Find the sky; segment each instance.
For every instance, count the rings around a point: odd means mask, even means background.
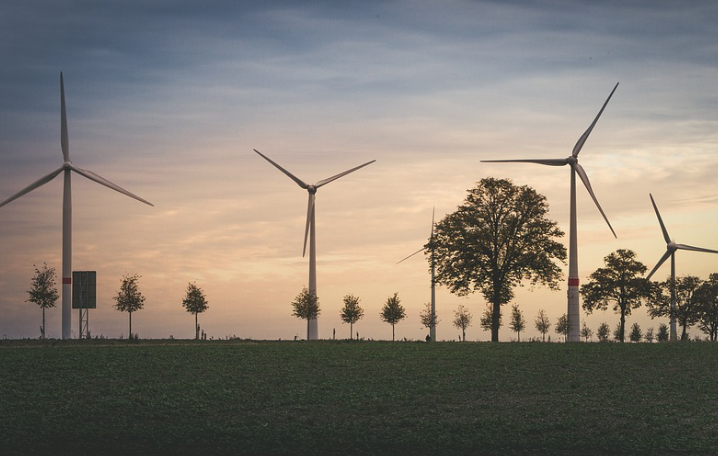
[[[344,295],[357,295],[366,315],[354,328],[364,338],[391,339],[391,327],[378,317],[387,298],[397,292],[409,316],[395,327],[397,338],[423,339],[427,333],[418,316],[430,297],[429,264],[421,255],[396,263],[428,242],[433,208],[437,221],[456,209],[479,180],[486,177],[508,178],[518,185],[528,185],[547,197],[551,217],[568,233],[569,169],[535,165],[482,163],[486,159],[566,158],[618,81],[619,86],[580,154],[580,161],[618,238],[613,236],[584,188],[578,188],[579,272],[581,283],[616,249],[631,249],[650,270],[665,252],[665,244],[648,195],[652,192],[670,235],[678,242],[717,250],[718,194],[718,6],[714,1],[412,1],[132,1],[105,2],[41,0],[0,4],[0,201],[61,165],[59,72],[64,74],[71,160],[154,203],[152,208],[74,174],[73,179],[73,270],[97,270],[98,308],[90,311],[89,324],[93,336],[127,337],[128,316],[112,307],[123,276],[137,273],[146,306],[132,316],[133,330],[142,338],[193,338],[195,320],[180,304],[191,281],[203,289],[210,307],[198,319],[208,338],[289,339],[306,336],[306,322],[292,316],[291,302],[307,284],[308,258],[302,256],[307,193],[252,151],[258,149],[306,182],[315,182],[371,160],[376,162],[321,188],[316,196],[319,338],[348,338],[350,328],[338,318]],[[35,264],[61,269],[62,181],[60,177],[0,209],[0,338],[37,338],[42,311],[27,300]],[[459,297],[437,287],[438,340],[455,340],[460,332],[450,324],[459,304],[475,315],[467,340],[490,340],[477,322],[487,304],[481,294]],[[541,308],[553,323],[566,311],[566,283],[559,290],[517,288],[515,300],[529,322],[521,340],[539,336],[532,323]],[[705,277],[718,270],[718,255],[678,251],[677,274]],[[619,317],[610,309],[583,316],[593,330],[604,321],[614,328]],[[60,302],[47,313],[47,337],[61,337]],[[668,321],[650,319],[641,307],[626,320],[646,329]],[[505,318],[500,340],[515,340]],[[667,263],[655,275],[663,281],[671,274]],[[73,310],[73,335],[78,334],[78,314]]]

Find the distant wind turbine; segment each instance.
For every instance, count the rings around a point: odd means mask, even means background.
[[[670,307],[671,311],[670,320],[670,337],[671,341],[677,340],[677,331],[675,313],[676,300],[675,285],[675,252],[678,250],[684,250],[711,253],[718,253],[718,251],[682,244],[678,244],[671,239],[664,224],[656,204],[651,194],[648,194],[650,198],[661,228],[666,245],[666,251],[659,261],[647,276],[648,281],[665,261],[670,257],[671,259],[671,280],[670,284],[671,300]]]
[[[574,146],[571,156],[564,159],[531,159],[509,160],[482,160],[482,162],[512,162],[533,163],[551,166],[561,166],[570,165],[571,171],[570,198],[570,219],[568,297],[568,317],[569,325],[568,342],[580,342],[580,314],[579,291],[578,262],[576,200],[576,173],[580,178],[611,231],[616,238],[616,234],[601,207],[593,191],[588,178],[583,168],[578,162],[578,156],[586,141],[615,91],[618,86],[618,82],[614,87],[595,119]]]
[[[431,310],[433,317],[430,328],[430,338],[432,342],[436,341],[436,320],[435,297],[435,260],[434,251],[432,248],[431,253]],[[433,241],[434,237],[434,231],[435,221],[434,223],[435,207],[432,211],[432,221],[430,235],[430,241]],[[423,248],[400,260],[397,264],[401,263],[417,254],[425,251],[425,249]]]
[[[71,186],[71,172],[75,172],[93,181],[151,206],[154,206],[147,201],[135,195],[91,171],[82,169],[74,165],[70,160],[67,122],[63,76],[61,71],[60,76],[61,102],[61,145],[64,161],[62,166],[49,174],[36,181],[4,201],[0,203],[1,207],[43,185],[49,182],[62,172],[64,172],[63,218],[62,277],[62,339],[71,339],[72,281],[72,209]]]
[[[254,148],[254,151],[290,178],[302,188],[308,191],[308,203],[303,252],[303,256],[306,256],[307,244],[307,240],[309,240],[309,277],[308,292],[314,292],[315,296],[317,292],[316,277],[316,252],[315,207],[316,192],[319,188],[344,176],[368,165],[376,161],[373,160],[328,178],[321,180],[314,184],[307,184],[295,176],[275,162]],[[308,319],[307,324],[307,340],[318,340],[318,319]]]

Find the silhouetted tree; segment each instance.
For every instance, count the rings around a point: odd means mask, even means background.
[[[198,314],[205,312],[208,308],[208,303],[204,295],[203,290],[196,285],[196,283],[189,283],[186,292],[186,296],[183,300],[182,304],[186,311],[195,315],[195,335],[196,340],[199,340],[200,336],[198,321]]]
[[[461,329],[462,333],[462,341],[465,341],[465,332],[468,327],[471,326],[472,319],[473,317],[466,307],[459,305],[457,311],[454,312],[454,317],[453,324],[456,328]]]
[[[122,312],[128,312],[129,316],[129,339],[133,339],[132,326],[132,313],[140,310],[144,307],[145,298],[139,290],[138,283],[140,276],[136,274],[132,275],[125,275],[121,280],[121,285],[117,295],[113,298],[115,301],[115,309]]]
[[[599,326],[597,330],[597,337],[600,342],[608,342],[610,332],[610,328],[608,324],[604,322],[599,325]]]
[[[432,311],[431,307],[431,303],[425,303],[425,307],[420,314],[420,320],[423,326],[429,329],[433,326],[437,326],[440,321],[436,313]]]
[[[464,203],[454,212],[436,224],[434,236],[424,248],[433,252],[436,266],[436,282],[446,285],[452,293],[462,296],[479,291],[492,306],[491,340],[495,342],[499,340],[501,305],[508,303],[513,297],[513,288],[527,279],[532,286],[542,284],[554,290],[559,288],[559,281],[562,276],[561,269],[553,260],[565,261],[566,248],[555,239],[564,235],[555,222],[547,218],[548,205],[544,196],[527,186],[516,186],[508,179],[485,178],[469,191]]]
[[[585,342],[588,342],[592,336],[593,332],[592,331],[588,326],[585,320],[582,324],[582,329],[581,327],[580,336],[584,338]]]
[[[635,321],[631,327],[631,331],[629,335],[629,338],[631,342],[640,342],[643,337],[643,334],[639,324]]]
[[[667,342],[669,339],[669,331],[668,326],[664,323],[660,323],[662,324],[659,324],[658,330],[656,338],[658,342]]]
[[[405,308],[399,303],[401,302],[398,296],[398,293],[394,293],[394,295],[389,297],[384,305],[380,314],[381,320],[392,325],[392,341],[395,341],[395,325],[397,324],[406,317]]]
[[[556,322],[555,331],[556,333],[564,336],[564,341],[567,341],[569,326],[568,318],[566,314],[561,315]]]
[[[699,329],[708,335],[710,341],[714,341],[718,340],[718,273],[712,273],[707,280],[699,287],[697,299],[698,303],[697,316],[698,314],[697,322]]]
[[[488,303],[480,319],[480,325],[484,331],[488,331],[493,333],[493,328],[494,330],[496,324],[494,318],[493,306]],[[503,324],[503,315],[499,314],[498,327],[501,327]]]
[[[636,255],[632,250],[620,249],[603,258],[606,267],[598,269],[591,274],[588,282],[580,287],[580,292],[584,299],[583,308],[590,314],[596,309],[605,310],[609,305],[613,305],[613,310],[620,314],[619,329],[619,340],[623,343],[625,332],[625,317],[631,314],[631,310],[640,307],[643,301],[651,295],[651,288],[649,283],[645,278],[641,277],[647,270],[646,266],[636,260]]]
[[[675,310],[672,312],[670,293],[671,283],[670,279],[655,286],[648,302],[649,314],[652,318],[659,317],[670,317],[672,313],[676,320],[682,328],[681,341],[688,341],[688,328],[699,321],[699,297],[696,293],[702,282],[697,276],[688,276],[676,277],[675,282]]]
[[[511,316],[510,327],[513,331],[517,333],[517,339],[520,343],[520,334],[525,328],[526,323],[522,312],[519,308],[518,304],[512,305],[512,312]]]
[[[345,295],[343,299],[344,306],[341,310],[340,317],[344,323],[350,323],[350,339],[353,339],[353,324],[359,321],[364,315],[364,310],[359,305],[360,298],[350,294],[351,295]]]
[[[655,328],[651,327],[647,329],[644,335],[645,342],[652,343],[655,337],[654,333],[654,329]]]
[[[56,285],[56,273],[54,268],[48,268],[47,264],[43,263],[42,269],[38,269],[34,264],[35,274],[31,281],[31,289],[27,291],[29,297],[25,302],[31,302],[39,306],[42,310],[41,339],[45,339],[46,335],[45,314],[45,310],[54,307],[56,302],[59,298],[59,294]]]
[[[544,310],[540,308],[538,314],[535,320],[535,326],[538,331],[542,334],[542,341],[545,342],[546,338],[546,334],[550,331],[551,324]]]

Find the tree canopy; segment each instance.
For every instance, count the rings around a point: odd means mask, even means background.
[[[140,276],[135,274],[136,275],[125,275],[121,280],[121,285],[117,295],[113,298],[115,301],[115,309],[122,312],[128,312],[129,316],[129,338],[133,338],[132,327],[132,313],[142,309],[144,305],[145,298],[139,290],[138,283]]]
[[[553,260],[566,261],[566,248],[556,240],[564,235],[555,222],[547,218],[548,205],[544,196],[527,186],[517,186],[507,179],[484,178],[469,192],[463,204],[436,225],[434,235],[425,248],[433,252],[436,266],[436,282],[447,286],[451,292],[462,296],[479,291],[492,306],[492,341],[498,341],[501,305],[508,303],[513,297],[513,288],[527,279],[532,286],[541,284],[555,290],[559,288],[559,281],[562,276],[561,269]]]
[[[381,310],[380,317],[382,321],[389,323],[392,327],[392,341],[395,341],[395,325],[397,324],[406,317],[406,312],[404,307],[400,303],[401,301],[398,296],[398,293],[394,293],[394,295],[389,297]]]
[[[583,297],[583,307],[590,315],[595,309],[606,310],[609,305],[613,305],[613,310],[620,314],[620,319],[618,332],[621,343],[625,340],[625,317],[631,314],[631,310],[638,308],[642,305],[642,301],[648,298],[651,294],[651,287],[649,282],[641,276],[647,271],[646,266],[636,259],[636,255],[633,251],[625,249],[619,249],[604,258],[605,267],[598,269],[591,274],[588,282],[580,287],[580,292]]]
[[[659,283],[655,286],[648,302],[649,314],[652,318],[659,317],[669,317],[674,316],[682,328],[681,341],[688,341],[688,336],[687,329],[691,326],[699,321],[700,317],[699,313],[701,306],[699,302],[702,294],[698,291],[703,282],[697,276],[687,276],[675,277],[675,309],[671,310],[671,279]]]
[[[364,310],[359,306],[360,298],[350,294],[344,296],[343,300],[344,306],[340,312],[340,317],[343,322],[350,324],[350,339],[353,339],[353,324],[359,321],[364,315]]]
[[[465,332],[468,327],[471,326],[473,316],[465,306],[459,305],[458,309],[454,313],[455,317],[453,321],[453,325],[457,328],[462,330],[462,341],[465,341]]]
[[[46,334],[45,327],[45,310],[49,308],[55,307],[56,303],[60,296],[56,284],[56,275],[55,268],[49,267],[44,263],[42,269],[38,269],[35,265],[35,274],[31,281],[31,289],[27,291],[29,297],[25,302],[31,302],[39,306],[42,310],[41,338],[44,339]]]
[[[208,308],[208,303],[206,298],[205,298],[203,290],[194,283],[189,283],[186,292],[186,297],[183,299],[182,304],[186,311],[194,315],[195,315],[195,329],[196,339],[199,339],[199,335],[198,314],[205,312]]]

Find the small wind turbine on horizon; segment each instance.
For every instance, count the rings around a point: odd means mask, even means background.
[[[435,260],[434,251],[432,248],[431,253],[431,310],[433,317],[430,328],[430,338],[432,342],[436,341],[436,320],[435,297]],[[435,213],[435,207],[432,210],[432,221],[430,235],[430,241],[433,241],[434,235],[434,229],[435,223],[434,219]],[[423,248],[400,260],[397,264],[401,263],[417,254],[425,251],[427,249]]]
[[[61,71],[60,76],[61,102],[61,147],[64,161],[61,167],[34,182],[17,193],[0,203],[0,207],[4,206],[14,200],[49,182],[64,171],[63,210],[62,285],[62,339],[71,339],[72,281],[72,208],[71,185],[71,173],[75,172],[93,181],[153,207],[151,203],[135,195],[91,171],[79,168],[70,161],[69,152],[69,145],[63,75]]]
[[[316,274],[316,246],[315,213],[315,205],[316,193],[319,188],[370,164],[377,160],[373,160],[333,176],[319,181],[314,184],[307,184],[272,160],[254,148],[253,150],[258,154],[304,189],[308,191],[308,203],[303,252],[303,258],[306,254],[307,248],[307,241],[309,241],[309,276],[308,291],[317,295]],[[307,320],[307,340],[314,340],[318,339],[318,318]]]
[[[710,253],[718,253],[718,251],[682,244],[678,244],[670,238],[653,197],[649,194],[650,199],[658,219],[666,245],[666,251],[645,279],[649,280],[665,261],[670,257],[671,259],[671,266],[670,287],[671,299],[670,308],[671,312],[670,319],[670,340],[674,342],[677,338],[677,330],[675,314],[676,299],[675,286],[675,252],[678,250],[683,250]]]
[[[576,175],[577,173],[614,236],[617,237],[594,193],[587,175],[583,168],[578,162],[578,156],[581,150],[597,122],[618,86],[617,82],[598,114],[593,121],[574,146],[572,153],[568,158],[560,159],[525,159],[503,160],[482,160],[482,162],[509,162],[532,163],[551,166],[562,166],[569,165],[571,169],[570,198],[570,223],[569,246],[568,308],[568,317],[569,325],[568,342],[580,342],[580,314],[579,291],[578,262],[577,235],[576,194]]]

